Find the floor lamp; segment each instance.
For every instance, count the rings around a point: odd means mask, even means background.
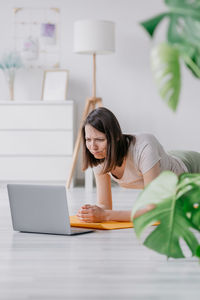
[[[81,139],[81,130],[83,122],[87,116],[89,112],[97,106],[102,106],[102,100],[100,97],[96,97],[96,54],[107,54],[111,53],[115,51],[115,24],[109,21],[95,20],[80,20],[75,22],[74,27],[74,52],[80,54],[87,54],[92,55],[93,59],[93,70],[92,93],[92,97],[87,99],[86,100],[81,122],[76,141],[75,145],[72,159],[72,163],[67,182],[67,188],[69,188],[71,183],[72,178],[76,164],[80,147]]]

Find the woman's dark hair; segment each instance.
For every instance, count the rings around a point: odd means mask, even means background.
[[[97,108],[90,112],[83,124],[82,129],[83,153],[83,171],[90,167],[96,166],[104,161],[103,173],[109,172],[117,166],[121,166],[123,162],[124,157],[126,156],[131,142],[135,143],[135,137],[131,135],[122,134],[122,132],[118,121],[114,114],[111,111],[104,107],[99,107],[101,108]],[[90,152],[86,147],[85,132],[85,126],[89,124],[90,125],[99,131],[105,134],[107,141],[107,153],[105,159],[96,159]]]

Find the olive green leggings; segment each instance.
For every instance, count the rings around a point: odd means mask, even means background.
[[[185,165],[187,168],[189,173],[200,173],[200,154],[199,152],[191,151],[169,151],[168,153],[182,160]]]

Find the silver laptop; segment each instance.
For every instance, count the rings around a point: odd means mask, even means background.
[[[68,209],[67,198],[66,190],[64,186],[37,185],[17,184],[7,184],[12,221],[13,227],[14,230],[18,231],[36,233],[56,234],[63,235],[74,235],[92,232],[93,230],[83,228],[73,227],[70,226],[70,222]]]

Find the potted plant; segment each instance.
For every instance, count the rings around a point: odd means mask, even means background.
[[[168,9],[167,11],[140,23],[150,36],[153,39],[158,26],[163,19],[167,18],[169,20],[166,38],[166,42],[157,45],[152,49],[151,56],[151,63],[153,72],[158,88],[160,95],[172,110],[176,111],[178,104],[180,95],[181,83],[181,78],[180,63],[184,63],[186,66],[192,73],[195,77],[200,78],[200,4],[199,0],[164,0],[165,3]]]
[[[10,100],[14,100],[14,83],[16,72],[17,69],[21,68],[23,64],[22,63],[21,58],[19,54],[15,52],[11,52],[7,54],[4,54],[0,62],[0,69],[4,72],[6,79],[8,83],[9,91],[9,96]]]

